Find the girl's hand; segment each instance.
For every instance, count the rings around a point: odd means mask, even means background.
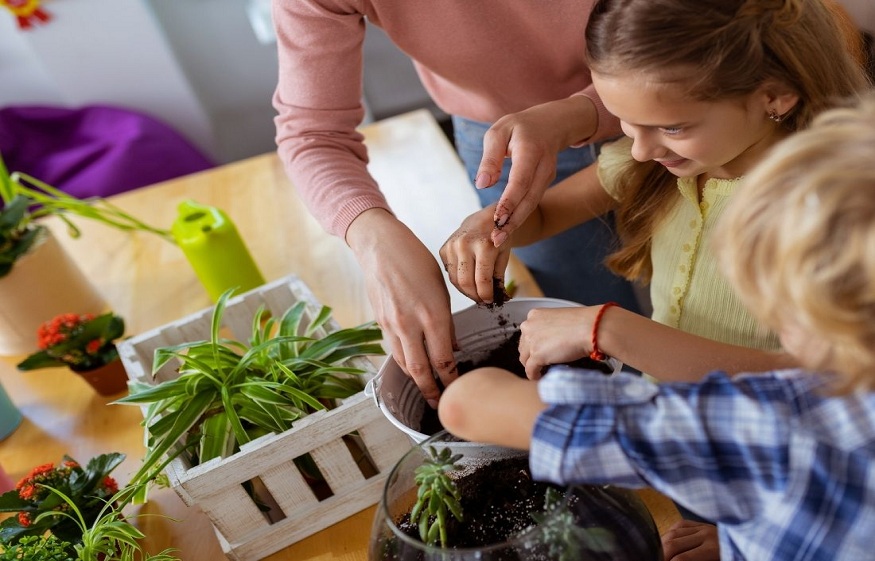
[[[493,220],[494,207],[487,207],[467,217],[441,248],[439,253],[450,280],[462,293],[478,303],[493,303],[495,297],[493,290],[496,278],[500,281],[502,286],[506,268],[510,257],[510,242],[497,249],[492,241],[491,235],[495,227]]]
[[[581,306],[566,308],[540,308],[530,311],[526,320],[520,325],[521,335],[519,348],[521,361],[525,367],[527,377],[533,380],[539,379],[545,366],[572,362],[588,355],[591,350],[590,340],[593,322],[599,306]]]
[[[519,228],[536,207],[547,189],[556,177],[557,154],[569,146],[591,136],[597,130],[598,116],[593,100],[584,95],[574,95],[570,97],[534,106],[522,111],[504,116],[492,125],[484,138],[483,155],[476,178],[476,187],[480,189],[489,187],[497,182],[500,177],[504,160],[509,157],[512,162],[506,188],[492,214],[492,222],[501,225],[490,234],[494,245],[501,246],[509,235]]]

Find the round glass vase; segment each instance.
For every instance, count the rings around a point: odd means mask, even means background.
[[[369,561],[661,561],[663,557],[658,530],[647,508],[635,492],[611,486],[578,485],[565,487],[531,481],[528,469],[528,453],[517,450],[459,441],[443,430],[412,448],[394,467],[388,478],[373,522],[369,548]],[[418,524],[410,524],[410,511],[417,498],[416,469],[443,448],[450,448],[452,454],[462,454],[450,476],[461,491],[462,521],[447,517],[447,547],[426,544],[419,537]]]

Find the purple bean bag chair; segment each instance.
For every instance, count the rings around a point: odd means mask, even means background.
[[[16,171],[28,174],[74,196],[85,198],[93,196],[104,197],[213,167],[214,163],[172,128],[145,114],[118,107],[93,105],[74,109],[42,106],[17,106],[0,109],[0,152],[10,173]]]

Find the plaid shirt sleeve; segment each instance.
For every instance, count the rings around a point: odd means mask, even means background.
[[[816,377],[802,377],[794,386],[778,375],[739,376],[733,379],[722,373],[713,373],[701,384],[656,384],[624,372],[611,377],[565,367],[554,367],[538,386],[541,398],[550,407],[539,416],[534,430],[530,458],[534,477],[560,483],[610,483],[630,487],[650,486],[671,497],[684,506],[712,520],[743,522],[759,511],[764,496],[785,486],[788,475],[788,443],[793,416],[801,396],[822,383]]]
[[[714,372],[700,384],[653,384],[639,377],[622,373],[612,376],[555,366],[539,384],[540,395],[549,407],[538,417],[533,435],[530,460],[534,477],[561,483],[609,483],[633,487],[649,485],[696,513],[717,523],[722,559],[803,561],[872,559],[875,523],[875,392],[861,391],[834,397],[822,391],[829,377],[794,370],[730,377]]]

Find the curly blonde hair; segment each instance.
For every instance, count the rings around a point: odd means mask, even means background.
[[[866,98],[853,107],[833,109],[816,118],[811,128],[792,136],[775,146],[744,180],[720,222],[714,240],[722,269],[749,309],[772,329],[791,324],[826,342],[830,350],[824,364],[810,365],[838,372],[845,383],[838,389],[875,388],[875,160],[875,96]]]
[[[779,125],[790,132],[806,128],[814,116],[840,100],[869,89],[868,78],[850,46],[854,41],[846,21],[836,15],[835,7],[818,0],[599,0],[592,10],[586,32],[588,63],[594,72],[607,75],[636,73],[657,76],[663,81],[682,85],[692,100],[716,101],[740,99],[767,83],[777,84],[799,95],[799,101]],[[676,178],[657,162],[630,162],[623,174],[622,197],[614,214],[622,246],[606,263],[617,273],[627,278],[648,280],[652,272],[650,249],[653,232],[677,199]]]

